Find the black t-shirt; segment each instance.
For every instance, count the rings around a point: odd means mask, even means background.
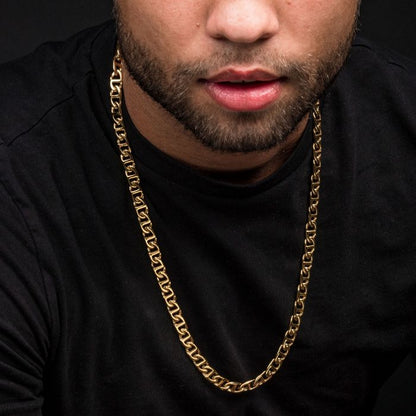
[[[322,100],[323,130],[322,184],[316,253],[304,318],[296,343],[277,375],[258,390],[238,395],[221,392],[203,379],[186,355],[176,335],[153,274],[129,194],[114,135],[110,113],[109,84],[115,42],[113,22],[84,32],[66,42],[42,46],[33,55],[1,67],[0,156],[0,415],[121,416],[144,415],[369,415],[379,387],[409,352],[416,350],[416,65],[356,39],[349,60]],[[275,354],[287,327],[298,283],[308,201],[312,138],[311,121],[288,162],[276,173],[256,185],[232,185],[211,179],[159,152],[135,130],[126,113],[128,133],[163,256],[182,310],[198,346],[211,364],[224,376],[241,382],[260,373]]]

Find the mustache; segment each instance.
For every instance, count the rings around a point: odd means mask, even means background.
[[[190,62],[178,64],[175,67],[171,68],[175,78],[177,77],[185,79],[205,79],[227,67],[237,67],[246,66],[257,67],[265,70],[269,73],[275,74],[280,77],[286,77],[305,82],[316,76],[315,71],[316,65],[311,64],[312,56],[305,56],[305,61],[293,61],[286,57],[276,53],[272,54],[259,48],[253,49],[236,49],[231,47],[212,54],[202,60],[197,60]]]

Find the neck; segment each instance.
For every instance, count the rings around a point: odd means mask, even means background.
[[[262,151],[246,153],[229,153],[212,150],[201,143],[172,116],[162,108],[138,87],[134,80],[129,76],[128,71],[124,67],[124,84],[123,88],[126,105],[131,119],[136,127],[153,145],[166,154],[200,171],[206,175],[222,181],[239,184],[255,183],[264,179],[278,170],[290,156],[307,125],[308,115],[304,117],[285,141],[266,151]]]

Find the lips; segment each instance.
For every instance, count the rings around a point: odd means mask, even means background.
[[[281,94],[281,87],[283,78],[259,69],[251,70],[247,70],[229,69],[215,75],[206,80],[203,80],[207,92],[216,103],[227,110],[242,112],[251,112],[263,110],[269,106],[278,99]]]

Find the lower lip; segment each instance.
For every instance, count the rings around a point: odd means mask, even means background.
[[[281,83],[277,80],[271,80],[273,81],[238,84],[228,83],[206,82],[207,92],[219,105],[228,110],[242,112],[251,112],[263,110],[269,106],[279,98],[281,91]]]

